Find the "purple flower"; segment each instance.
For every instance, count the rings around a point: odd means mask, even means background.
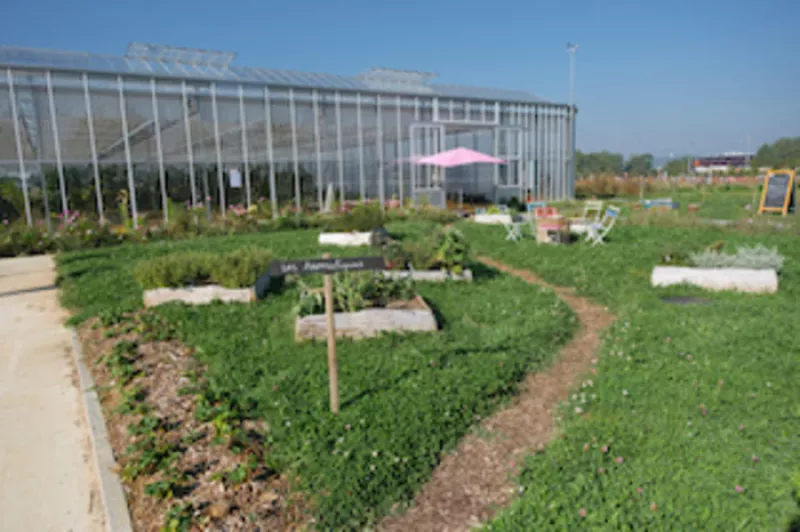
[[[599,470],[598,470],[600,474],[604,474],[605,473],[605,469],[604,467],[600,467]]]
[[[741,431],[743,431],[745,427],[743,426],[745,425],[741,424],[738,426],[738,430]]]
[[[609,449],[607,445],[605,445],[601,447],[601,451],[604,453],[607,453]]]
[[[636,489],[637,493],[641,494],[643,491],[644,490],[640,487],[636,487],[638,488]]]
[[[580,508],[578,513],[579,513],[580,516],[585,518],[587,514],[587,512],[585,508]]]
[[[616,458],[616,462],[619,464],[622,464],[624,460],[623,457],[620,456]]]
[[[753,462],[758,462],[760,460],[758,456],[754,455],[752,455],[751,458]]]
[[[738,493],[742,493],[745,491],[743,487],[739,485],[736,485],[735,490]]]
[[[3,219],[3,225],[7,226],[9,223],[10,222],[6,219]]]

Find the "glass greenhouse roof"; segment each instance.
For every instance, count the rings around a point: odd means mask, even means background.
[[[65,51],[33,49],[0,45],[0,67],[11,68],[146,76],[264,84],[275,86],[296,87],[397,94],[421,95],[520,103],[552,103],[527,92],[428,83],[433,74],[385,69],[375,69],[356,77],[284,70],[231,66],[235,53],[172,47],[142,43],[131,43],[125,56],[114,56]]]

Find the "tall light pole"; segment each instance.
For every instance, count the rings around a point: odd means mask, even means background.
[[[567,51],[569,55],[569,70],[570,83],[569,94],[569,101],[571,129],[571,138],[569,170],[570,190],[569,197],[573,199],[576,177],[576,163],[575,159],[576,149],[576,109],[574,105],[574,88],[575,66],[575,54],[579,45],[572,43],[567,43]]]
[[[574,104],[574,88],[575,66],[575,54],[578,48],[578,45],[573,43],[567,43],[567,51],[570,57],[569,68],[570,83],[569,94],[569,104],[572,108]]]

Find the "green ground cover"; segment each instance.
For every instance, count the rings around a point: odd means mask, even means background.
[[[375,521],[397,504],[410,500],[427,479],[443,453],[452,448],[471,426],[511,395],[525,374],[544,367],[575,329],[576,321],[569,308],[549,291],[472,264],[477,279],[472,283],[417,283],[417,291],[430,303],[441,323],[441,332],[408,336],[387,335],[377,339],[338,342],[341,412],[338,417],[329,413],[325,345],[320,343],[295,344],[293,306],[297,303],[298,287],[288,283],[281,292],[253,305],[219,304],[197,307],[169,304],[155,310],[172,325],[181,341],[196,348],[197,356],[207,364],[211,388],[249,413],[258,415],[270,425],[267,455],[271,469],[292,475],[309,499],[320,529],[355,529]],[[314,257],[321,254],[316,231],[294,231],[113,247],[60,255],[58,261],[63,303],[77,311],[74,322],[97,314],[112,322],[122,312],[140,308],[142,290],[132,276],[138,261],[178,251],[228,252],[241,247],[270,249],[276,258]],[[391,224],[390,231],[405,239],[426,233],[432,224]],[[361,255],[369,249],[331,250],[336,254]]]
[[[640,530],[794,530],[800,527],[800,408],[800,351],[797,340],[797,303],[800,292],[800,245],[794,236],[774,234],[748,235],[715,229],[623,226],[614,229],[606,246],[537,246],[530,238],[518,243],[505,242],[503,228],[463,224],[462,229],[479,252],[517,267],[530,269],[552,283],[576,288],[577,292],[609,306],[619,318],[608,332],[596,366],[597,374],[589,373],[561,412],[561,435],[545,451],[530,458],[520,478],[521,497],[485,528],[496,531],[605,529]],[[724,239],[727,246],[763,244],[777,247],[786,258],[777,295],[714,294],[683,288],[656,291],[649,286],[649,274],[666,251],[707,246]],[[686,306],[667,304],[659,299],[666,294],[700,295],[711,303]]]

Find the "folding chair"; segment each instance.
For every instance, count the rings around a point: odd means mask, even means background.
[[[604,238],[612,229],[620,213],[620,208],[613,206],[607,207],[603,216],[600,221],[590,224],[588,228],[586,239],[587,242],[591,242],[591,246],[593,247],[598,244],[604,244]]]
[[[583,218],[584,222],[591,222],[593,223],[598,222],[600,217],[603,212],[603,201],[595,200],[588,200],[585,203],[582,219]],[[591,212],[595,214],[591,217],[591,221],[589,217]]]
[[[506,240],[509,240],[517,242],[521,239],[522,235],[520,230],[521,224],[513,222],[504,224],[507,232]]]

